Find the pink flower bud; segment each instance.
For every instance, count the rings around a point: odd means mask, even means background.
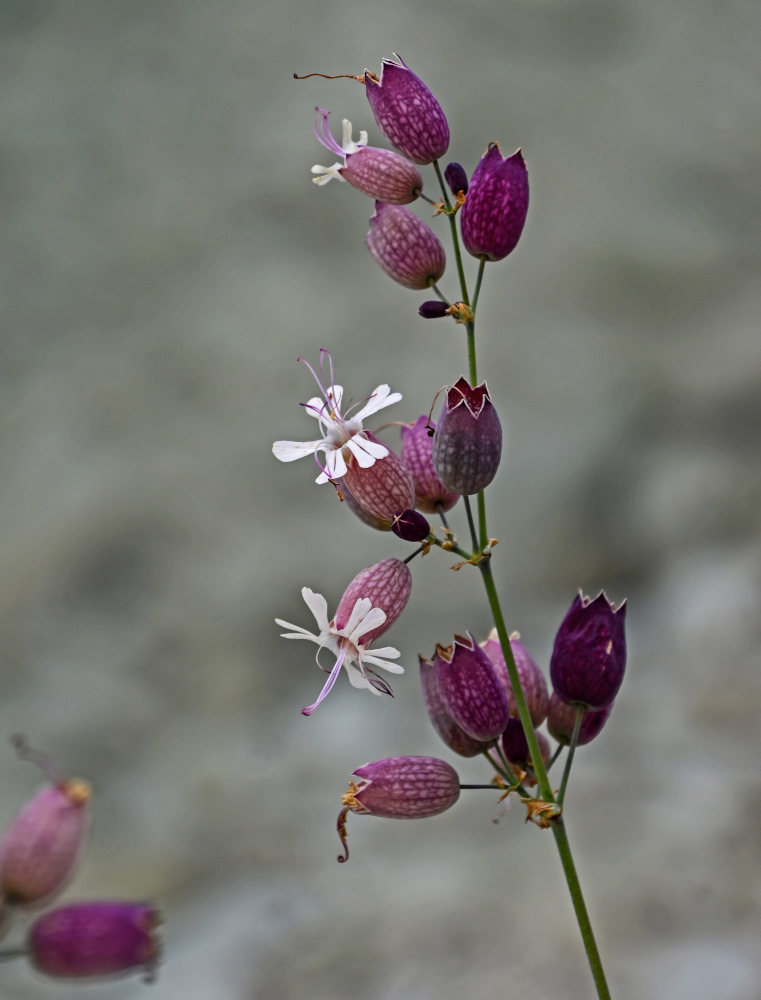
[[[564,745],[570,745],[575,724],[576,714],[576,707],[561,701],[557,694],[553,692],[550,701],[547,722],[548,730],[555,740]],[[577,742],[577,746],[585,745],[593,740],[600,732],[604,726],[612,710],[613,703],[602,709],[584,711]]]
[[[364,765],[353,772],[353,776],[361,779],[352,785],[344,797],[344,804],[357,813],[384,817],[405,819],[430,817],[448,809],[458,800],[460,793],[458,774],[447,762],[434,758],[418,756],[401,756],[382,760]]]
[[[148,903],[114,902],[82,902],[60,907],[46,913],[37,919],[30,929],[28,943],[32,963],[40,971],[53,977],[72,978],[113,975],[143,969],[148,980],[152,977],[159,957],[160,948],[155,932],[159,919],[158,910]]]
[[[444,249],[436,234],[409,209],[401,205],[390,205],[381,201],[375,201],[375,215],[370,218],[370,228],[365,240],[368,249],[376,261],[389,276],[403,286],[413,289],[426,289],[440,279],[446,269],[446,257]]]
[[[445,179],[452,193],[456,196],[461,192],[467,193],[469,184],[467,175],[463,167],[458,162],[450,162],[447,166],[444,172]]]
[[[461,756],[469,758],[482,754],[496,743],[496,737],[488,741],[479,741],[467,734],[455,721],[449,713],[445,706],[438,689],[437,673],[434,662],[419,655],[420,675],[423,696],[430,719],[435,730],[448,747]]]
[[[401,560],[391,557],[383,560],[359,572],[346,588],[336,611],[335,618],[335,628],[339,631],[345,628],[353,612],[357,600],[368,599],[373,608],[380,608],[386,616],[382,624],[362,635],[362,644],[367,646],[391,627],[401,614],[407,604],[411,592],[412,578],[408,566]]]
[[[415,506],[426,513],[436,513],[449,511],[459,501],[459,494],[446,489],[440,481],[435,471],[433,457],[433,437],[428,430],[435,431],[436,425],[424,416],[420,416],[413,425],[405,425],[401,427],[401,457],[412,477],[415,489]]]
[[[505,756],[509,763],[524,768],[530,765],[530,753],[524,730],[519,719],[511,718],[505,731],[502,736],[502,748]],[[537,732],[536,736],[543,760],[546,764],[552,754],[549,742],[544,734]]]
[[[429,88],[396,56],[397,61],[383,59],[380,79],[365,69],[364,77],[367,97],[379,128],[390,142],[404,155],[414,162],[421,164],[431,163],[446,153],[449,143],[449,128],[443,110]]]
[[[376,459],[370,467],[360,465],[358,460],[352,455],[347,465],[347,471],[339,481],[339,487],[344,500],[350,508],[363,522],[376,529],[385,531],[390,530],[395,515],[401,511],[415,506],[415,494],[413,481],[402,459],[388,448],[388,453],[384,458]],[[377,438],[369,432],[364,433],[369,442],[379,443]]]
[[[506,728],[509,718],[508,702],[505,691],[488,656],[475,642],[471,634],[467,632],[466,636],[455,635],[453,644],[447,647],[436,645],[436,654],[433,661],[439,693],[444,706],[454,721],[473,739],[483,742],[488,742],[500,736]]]
[[[502,444],[501,425],[485,382],[473,388],[462,375],[448,390],[434,438],[433,451],[434,466],[439,480],[448,490],[465,495],[477,494],[493,480],[500,463]]]
[[[560,699],[568,704],[579,704],[592,709],[601,709],[612,703],[623,681],[626,659],[625,619],[626,611],[625,601],[617,609],[602,592],[593,600],[580,593],[575,598],[556,635],[550,666],[552,684]]]
[[[414,509],[407,509],[394,516],[391,529],[394,534],[406,541],[415,542],[423,542],[431,532],[429,523],[423,515]]]
[[[80,779],[64,779],[57,775],[47,758],[28,747],[20,736],[15,742],[20,756],[38,763],[46,769],[55,782],[41,789],[21,810],[7,830],[0,845],[0,891],[8,903],[19,906],[32,905],[49,900],[63,889],[73,873],[86,836],[89,820],[90,784]]]
[[[521,683],[522,688],[534,726],[539,726],[546,718],[549,705],[549,694],[544,674],[520,641],[518,636],[515,632],[509,639]],[[511,718],[518,718],[518,712],[509,675],[496,630],[492,630],[489,638],[480,644],[491,660],[507,694]]]
[[[494,143],[489,146],[473,174],[465,202],[459,214],[463,244],[471,255],[493,261],[499,261],[512,252],[518,242],[525,223],[529,199],[528,178],[524,159],[520,150],[504,159],[498,145]]]

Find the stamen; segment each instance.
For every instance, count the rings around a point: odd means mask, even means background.
[[[11,734],[9,741],[14,748],[20,760],[27,761],[37,764],[41,768],[54,784],[59,785],[65,784],[66,780],[53,763],[49,756],[40,751],[35,750],[28,744],[27,739],[22,733]]]

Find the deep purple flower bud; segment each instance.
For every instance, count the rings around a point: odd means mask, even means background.
[[[373,608],[379,608],[385,612],[386,618],[381,625],[362,635],[362,642],[365,647],[390,628],[398,618],[408,602],[411,591],[411,574],[407,564],[396,558],[387,558],[359,572],[346,588],[336,611],[335,618],[335,627],[339,630],[344,628],[352,615],[357,600],[364,598],[369,599]]]
[[[487,742],[500,736],[505,729],[509,719],[509,709],[505,691],[488,656],[475,642],[471,634],[467,632],[466,636],[455,635],[453,644],[447,647],[437,645],[434,663],[439,694],[446,710],[458,725],[469,735],[478,741]]]
[[[415,490],[415,505],[418,509],[427,513],[447,512],[458,502],[460,494],[445,489],[436,474],[433,459],[433,437],[428,430],[435,431],[436,425],[422,414],[413,425],[405,425],[401,427],[401,457],[412,477]]]
[[[379,128],[390,142],[404,155],[416,163],[423,164],[431,163],[446,153],[449,145],[449,128],[445,115],[438,102],[427,86],[409,69],[397,54],[395,60],[383,59],[380,79],[365,69],[364,77],[367,97]]]
[[[392,532],[402,539],[411,542],[420,542],[427,538],[431,532],[429,523],[424,516],[414,509],[407,509],[395,515],[391,528]]]
[[[501,457],[502,439],[501,424],[493,405],[485,382],[473,388],[462,375],[448,390],[435,435],[433,447],[433,460],[437,476],[447,489],[461,494],[472,495],[484,489],[495,477]]]
[[[593,600],[578,592],[556,635],[550,666],[551,682],[560,699],[568,704],[581,704],[586,708],[601,709],[612,703],[623,681],[626,659],[625,621],[626,609],[625,601],[617,609],[602,592]]]
[[[549,705],[549,694],[545,677],[537,664],[520,641],[517,632],[510,635],[510,643],[529,712],[534,726],[539,726],[546,718]],[[509,705],[511,718],[518,718],[518,712],[509,675],[496,630],[492,630],[488,638],[480,644],[491,660],[500,679],[505,687]]]
[[[435,663],[420,655],[419,660],[421,685],[424,699],[432,725],[443,741],[456,753],[464,757],[474,757],[485,752],[496,743],[496,737],[488,741],[475,740],[464,731],[453,719],[444,705],[439,692]]]
[[[369,763],[355,770],[352,775],[360,780],[352,785],[344,797],[344,804],[357,813],[404,819],[429,817],[449,809],[458,799],[460,794],[459,778],[455,770],[447,762],[434,758],[418,756],[400,756]]]
[[[370,197],[394,204],[408,204],[418,197],[423,187],[423,180],[418,168],[394,151],[367,146],[367,132],[362,132],[358,143],[351,139],[351,123],[344,118],[343,125],[343,144],[339,145],[331,133],[328,123],[329,111],[316,107],[318,114],[314,126],[315,135],[323,146],[335,154],[343,157],[344,163],[336,163],[329,167],[314,165],[312,169],[314,183],[323,186],[334,178],[346,181]]]
[[[551,697],[547,722],[548,730],[555,740],[564,745],[570,745],[575,724],[576,712],[575,706],[564,703],[554,691]],[[612,703],[604,708],[597,710],[588,710],[584,711],[577,744],[579,746],[589,743],[598,735],[604,726],[612,710]]]
[[[452,193],[457,196],[459,192],[467,193],[468,189],[468,179],[467,174],[463,167],[457,162],[450,162],[447,166],[444,172],[445,179]]]
[[[520,149],[509,158],[503,158],[498,145],[492,142],[480,161],[471,179],[467,197],[460,213],[460,221],[463,244],[472,255],[497,262],[507,256],[517,245],[525,223],[529,197],[527,169]]]
[[[370,228],[365,239],[369,251],[385,272],[394,280],[406,287],[421,290],[429,287],[440,279],[446,269],[446,257],[444,249],[436,234],[409,209],[404,206],[375,201],[375,215],[370,218]]]
[[[446,303],[439,300],[429,300],[421,304],[418,310],[419,315],[423,318],[441,318],[447,315],[449,308]]]
[[[63,889],[73,873],[86,837],[89,821],[90,784],[80,779],[63,779],[45,756],[27,747],[20,736],[15,741],[20,756],[40,764],[47,772],[53,783],[41,789],[21,810],[6,832],[0,845],[0,892],[7,902],[16,906],[33,905],[49,900]]]
[[[502,748],[505,756],[509,763],[524,768],[530,764],[530,752],[523,728],[519,719],[511,718],[505,731],[502,736]],[[549,742],[543,733],[536,732],[536,736],[544,763],[551,757],[551,750]]]
[[[402,459],[389,449],[385,458],[377,459],[371,467],[362,467],[354,456],[350,457],[345,475],[339,480],[339,487],[344,500],[353,512],[365,523],[379,530],[390,531],[396,512],[415,507],[415,493],[413,481]],[[377,438],[369,432],[364,433],[370,442],[378,442]]]
[[[44,914],[36,920],[29,931],[28,944],[32,963],[40,971],[53,977],[72,978],[104,976],[143,970],[148,980],[152,977],[158,961],[160,949],[155,930],[160,918],[157,909],[148,903],[120,902],[83,902],[60,907]]]

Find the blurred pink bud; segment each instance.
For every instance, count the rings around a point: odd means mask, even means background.
[[[63,906],[46,913],[36,920],[30,930],[28,940],[31,961],[38,970],[50,976],[64,978],[76,978],[104,976],[143,970],[148,980],[152,978],[159,958],[160,948],[155,931],[160,918],[157,909],[149,903],[117,902],[83,902]]]
[[[14,741],[20,757],[40,764],[55,782],[43,788],[23,807],[6,831],[0,846],[0,891],[8,903],[18,906],[33,905],[48,901],[62,890],[73,873],[86,836],[89,821],[90,785],[81,779],[65,779],[59,776],[45,756],[28,747],[22,737],[16,737]]]

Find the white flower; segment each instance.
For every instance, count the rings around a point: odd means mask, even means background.
[[[343,163],[337,162],[328,167],[317,164],[310,169],[312,173],[318,175],[313,178],[313,183],[322,186],[328,183],[331,179],[345,180],[340,171],[344,169],[347,156],[356,153],[368,145],[368,131],[361,130],[357,143],[352,138],[352,124],[345,118],[342,123],[342,142],[340,146],[332,134],[328,122],[329,111],[319,108],[315,108],[318,114],[315,120],[313,130],[319,142],[326,148],[337,155],[345,157]]]
[[[303,358],[297,359],[307,365],[322,392],[322,398],[314,397],[304,404],[307,413],[318,421],[323,437],[312,441],[300,442],[283,440],[274,442],[272,450],[275,457],[284,462],[290,462],[306,456],[324,453],[325,459],[324,467],[317,459],[322,471],[314,482],[321,484],[342,478],[347,473],[347,460],[353,456],[361,468],[369,468],[379,459],[385,458],[388,454],[388,449],[377,441],[370,440],[363,430],[363,419],[402,399],[401,393],[392,393],[388,384],[379,385],[353,415],[349,416],[350,408],[345,414],[340,411],[344,388],[333,381],[332,361],[326,349],[321,349],[320,371],[326,354],[329,358],[330,370],[330,386],[326,389],[322,384],[318,375]]]
[[[316,661],[321,670],[328,672],[319,662],[320,651],[325,647],[336,656],[336,661],[316,701],[311,705],[302,709],[302,714],[310,715],[332,690],[342,667],[346,669],[351,684],[357,688],[370,690],[374,694],[386,693],[391,694],[391,688],[377,674],[373,666],[398,674],[404,673],[404,668],[392,662],[401,655],[399,650],[390,646],[370,651],[367,644],[362,643],[362,637],[380,626],[386,619],[386,613],[380,608],[373,608],[369,598],[359,598],[354,605],[351,615],[343,628],[337,630],[335,620],[329,621],[327,615],[327,603],[324,597],[305,586],[301,593],[317,623],[319,634],[312,633],[305,629],[279,619],[275,620],[278,625],[296,631],[281,633],[282,637],[290,639],[304,639],[316,643],[320,647],[316,656]]]

